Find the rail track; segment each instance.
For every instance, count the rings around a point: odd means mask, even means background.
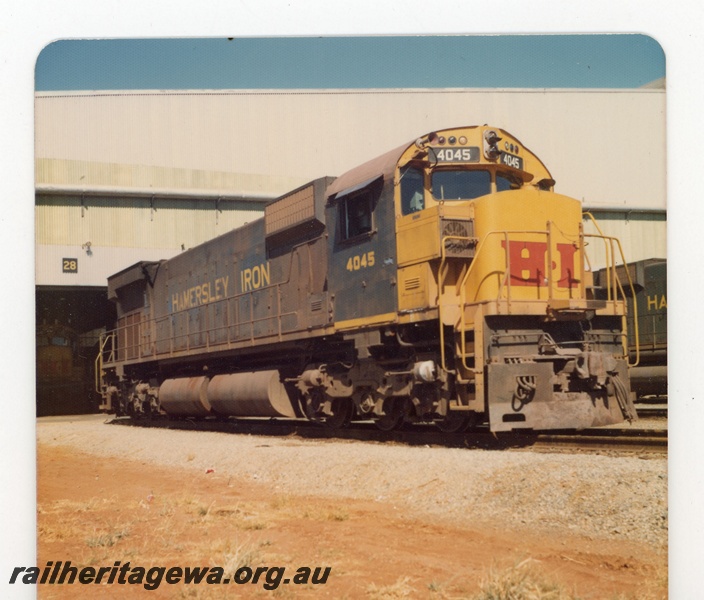
[[[639,418],[667,418],[667,403],[637,403],[635,406]]]
[[[163,418],[145,419],[115,418],[108,422],[116,425],[179,430],[216,432],[277,437],[297,436],[304,439],[369,441],[382,443],[494,450],[535,450],[544,452],[641,453],[667,453],[667,428],[644,429],[637,426],[616,428],[597,428],[578,431],[570,430],[555,430],[548,432],[518,432],[494,434],[485,429],[480,429],[458,433],[441,432],[431,425],[418,425],[391,431],[380,431],[372,422],[354,422],[347,428],[335,429],[307,421],[255,419],[186,419],[176,420]]]

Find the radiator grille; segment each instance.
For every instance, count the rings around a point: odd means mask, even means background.
[[[441,232],[443,238],[449,238],[444,240],[445,248],[445,255],[448,257],[456,257],[469,258],[474,256],[475,240],[474,241],[473,221],[469,220],[443,219],[441,222]]]

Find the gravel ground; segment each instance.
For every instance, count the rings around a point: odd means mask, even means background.
[[[409,511],[435,518],[491,523],[533,530],[561,530],[588,537],[641,541],[662,550],[667,547],[667,460],[663,457],[642,458],[568,454],[411,447],[373,443],[285,438],[134,428],[112,425],[93,420],[56,422],[38,420],[37,437],[39,444],[67,446],[95,455],[146,461],[156,466],[174,467],[203,472],[211,468],[219,473],[264,484],[274,489],[273,493],[363,499],[389,503]]]

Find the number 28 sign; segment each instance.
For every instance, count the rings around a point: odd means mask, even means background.
[[[78,273],[78,263],[77,258],[62,258],[62,273]]]

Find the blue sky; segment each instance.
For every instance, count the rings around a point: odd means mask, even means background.
[[[232,89],[456,87],[573,88],[629,88],[638,87],[665,76],[665,57],[659,44],[649,36],[635,35],[539,35],[330,37],[122,39],[98,40],[61,40],[48,45],[39,55],[36,66],[36,91],[134,89]]]

